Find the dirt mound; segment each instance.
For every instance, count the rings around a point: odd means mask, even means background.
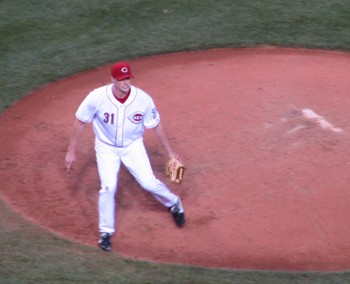
[[[301,270],[340,270],[350,268],[350,258],[348,217],[350,213],[349,164],[349,122],[350,56],[346,53],[286,49],[262,48],[258,49],[225,49],[167,55],[141,59],[131,62],[135,76],[133,83],[153,95],[173,146],[186,163],[185,183],[178,185],[169,184],[164,175],[166,153],[152,132],[146,134],[145,140],[156,175],[165,182],[182,198],[187,213],[187,223],[184,229],[176,228],[168,211],[139,186],[123,167],[117,197],[117,215],[118,231],[113,239],[115,252],[129,257],[156,261],[229,268]],[[97,200],[99,185],[94,155],[92,130],[88,129],[81,139],[78,160],[74,172],[67,174],[64,167],[64,159],[73,116],[81,100],[93,89],[109,82],[109,66],[104,66],[48,85],[34,92],[7,110],[0,118],[1,139],[0,166],[1,195],[13,208],[46,228],[64,236],[96,247],[97,235]],[[317,117],[322,117],[325,124],[333,127],[323,127]]]

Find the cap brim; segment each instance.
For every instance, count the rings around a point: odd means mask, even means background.
[[[117,80],[123,80],[129,78],[133,78],[135,77],[131,74],[127,75],[126,75],[115,77],[113,77]]]

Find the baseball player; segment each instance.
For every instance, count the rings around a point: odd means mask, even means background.
[[[160,116],[151,97],[147,93],[131,84],[132,73],[129,65],[125,62],[118,62],[111,66],[111,77],[112,83],[96,89],[89,93],[77,109],[73,125],[68,148],[65,159],[67,170],[71,170],[76,159],[76,149],[78,140],[86,125],[91,122],[95,136],[95,149],[98,172],[101,184],[98,199],[99,225],[100,237],[98,243],[100,248],[105,251],[110,251],[112,246],[111,239],[116,230],[115,221],[115,194],[117,190],[118,174],[122,162],[144,190],[148,191],[162,204],[168,208],[177,226],[183,228],[185,221],[184,210],[180,198],[169,190],[164,183],[155,177],[143,142],[144,129],[153,128],[167,151],[170,158],[176,156],[170,145],[164,129],[160,121]]]

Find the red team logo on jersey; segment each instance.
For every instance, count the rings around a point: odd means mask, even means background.
[[[144,115],[145,114],[141,113],[137,112],[138,113],[133,113],[133,114],[129,116],[129,120],[134,123],[137,124],[141,123],[143,121]]]

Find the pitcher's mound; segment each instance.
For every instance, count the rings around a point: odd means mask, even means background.
[[[148,193],[142,190],[126,170],[122,168],[117,199],[117,216],[118,232],[113,238],[113,251],[129,257],[164,262],[227,268],[299,270],[338,270],[350,268],[350,176],[350,111],[350,57],[348,53],[269,48],[254,49],[225,49],[165,55],[130,61],[135,77],[133,84],[145,90],[154,98],[173,147],[180,155],[187,166],[184,183],[180,185],[169,184],[164,174],[167,154],[151,130],[146,133],[145,141],[156,175],[181,197],[186,210],[187,222],[185,228],[177,229],[168,211]],[[93,89],[110,82],[109,65],[79,74],[41,88],[7,110],[0,118],[0,177],[2,197],[16,210],[43,226],[69,238],[97,247],[98,225],[97,201],[99,185],[94,155],[92,132],[90,128],[83,134],[74,171],[70,175],[65,172],[64,159],[75,111],[85,96]]]

